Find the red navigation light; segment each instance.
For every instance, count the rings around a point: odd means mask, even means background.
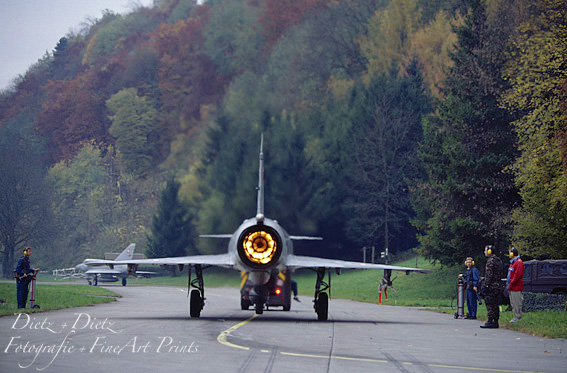
[[[276,288],[275,293],[277,294],[275,295],[280,295],[281,293],[281,289],[280,288]]]

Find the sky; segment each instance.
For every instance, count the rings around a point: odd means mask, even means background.
[[[81,28],[81,24],[89,17],[98,19],[102,18],[103,10],[108,9],[116,13],[128,13],[138,5],[149,6],[153,5],[153,0],[0,0],[0,90],[5,90],[16,76],[25,74],[29,67],[45,55],[46,51],[51,53],[61,37],[65,36],[70,32],[78,32]]]

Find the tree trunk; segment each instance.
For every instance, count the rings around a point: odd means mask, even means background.
[[[15,269],[13,261],[14,255],[14,245],[10,245],[5,247],[3,254],[2,263],[2,269],[3,277],[9,279],[13,277],[13,270]]]

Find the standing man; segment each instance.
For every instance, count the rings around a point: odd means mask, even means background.
[[[467,257],[465,263],[468,269],[465,276],[466,288],[466,296],[467,308],[468,312],[465,319],[476,319],[477,309],[477,299],[478,283],[480,278],[478,269],[474,266],[474,261],[472,257]]]
[[[482,328],[499,328],[498,319],[499,321],[499,311],[498,302],[501,286],[501,279],[503,267],[502,261],[495,255],[495,247],[491,245],[487,245],[485,248],[484,253],[487,258],[487,261],[485,269],[485,281],[483,287],[485,298],[485,302],[487,310],[488,321],[483,325],[479,326]]]
[[[17,295],[18,309],[25,308],[27,301],[29,288],[29,284],[32,278],[39,270],[39,268],[35,269],[31,268],[30,264],[31,248],[27,246],[23,251],[24,256],[18,260],[15,272],[16,272],[17,290]]]
[[[523,285],[524,265],[522,260],[520,257],[517,249],[513,247],[509,250],[510,264],[507,279],[507,288],[509,293],[510,303],[514,316],[510,323],[519,322],[522,316],[523,294],[522,295]]]

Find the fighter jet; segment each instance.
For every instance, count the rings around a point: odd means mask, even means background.
[[[268,299],[267,284],[273,271],[292,271],[299,268],[311,268],[317,272],[316,288],[314,298],[314,308],[319,320],[328,320],[328,304],[331,281],[331,273],[334,269],[339,275],[341,269],[384,269],[384,283],[391,285],[391,271],[397,271],[427,273],[431,271],[416,268],[328,259],[293,255],[293,240],[321,240],[321,237],[298,236],[289,234],[277,221],[265,216],[264,211],[264,161],[262,136],[259,155],[259,176],[257,190],[257,211],[254,217],[244,220],[232,234],[219,234],[203,235],[199,237],[229,239],[227,254],[213,255],[202,255],[135,260],[117,260],[115,264],[128,264],[129,270],[133,272],[138,264],[178,265],[181,272],[184,266],[188,266],[189,315],[194,318],[198,318],[205,305],[205,297],[203,275],[203,267],[216,266],[231,268],[246,273],[248,280],[254,284],[248,296],[257,314],[262,314]],[[192,268],[195,268],[195,279],[191,277]],[[114,263],[107,262],[112,269]],[[325,278],[328,271],[328,280]]]
[[[100,282],[116,282],[121,279],[123,287],[127,285],[127,279],[129,275],[153,275],[157,273],[151,272],[137,271],[129,273],[128,268],[126,264],[113,266],[111,268],[107,265],[108,261],[99,259],[85,259],[82,263],[77,265],[74,267],[75,271],[83,273],[87,279],[89,284],[96,286]],[[116,257],[115,261],[124,261],[133,260],[135,248],[135,243],[131,243],[125,250]]]

